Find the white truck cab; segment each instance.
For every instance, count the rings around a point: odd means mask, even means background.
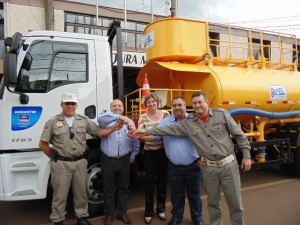
[[[70,92],[78,95],[78,106],[77,113],[85,115],[96,122],[98,114],[109,105],[113,98],[111,50],[111,45],[116,33],[117,35],[117,49],[121,39],[118,36],[121,28],[118,21],[114,21],[109,31],[110,37],[63,32],[47,31],[32,31],[23,37],[20,33],[14,34],[12,38],[6,39],[7,52],[4,61],[4,77],[1,82],[0,93],[0,200],[8,201],[13,200],[25,200],[46,198],[48,183],[50,174],[49,163],[50,159],[39,149],[38,145],[43,126],[48,119],[61,112],[60,99],[63,93]],[[100,158],[99,141],[89,137],[87,145],[89,149],[89,178],[87,183],[90,211],[99,210],[103,201],[102,196]],[[119,79],[123,81],[121,53],[117,63],[121,74]],[[123,84],[119,83],[120,93],[119,99],[124,97],[122,92]]]

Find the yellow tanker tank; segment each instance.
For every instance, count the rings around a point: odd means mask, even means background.
[[[142,86],[144,75],[147,74],[151,88],[200,89],[208,94],[211,107],[221,107],[227,109],[247,107],[272,112],[284,112],[294,110],[300,110],[300,74],[295,71],[295,64],[292,60],[294,51],[293,46],[294,37],[283,48],[273,47],[276,41],[269,41],[269,45],[255,44],[248,41],[250,35],[258,37],[258,32],[253,30],[240,33],[239,28],[222,25],[212,24],[210,31],[208,23],[200,21],[172,18],[157,21],[147,26],[145,30],[147,40],[147,63],[141,70],[137,79],[138,86]],[[209,40],[209,34],[217,32],[217,28],[219,28],[218,40],[214,39]],[[186,99],[190,105],[190,94],[183,93]],[[265,53],[265,48],[271,52],[268,59]],[[278,40],[270,35],[262,37]],[[247,33],[247,38],[237,36]],[[254,56],[255,50],[260,57]],[[264,49],[260,54],[258,48]],[[283,56],[282,52],[290,53]],[[288,44],[292,49],[286,49]],[[273,55],[274,61],[269,57]],[[284,39],[279,41],[281,44]]]
[[[137,80],[138,85],[142,88],[144,78],[146,74],[151,88],[155,88],[157,92],[161,94],[161,89],[167,90],[168,96],[164,98],[167,104],[161,106],[171,112],[171,100],[175,93],[184,97],[187,102],[187,106],[191,106],[191,90],[201,90],[208,94],[210,107],[220,107],[228,110],[247,136],[251,145],[251,158],[253,163],[259,165],[265,162],[279,164],[285,173],[300,175],[300,74],[297,70],[298,60],[297,40],[295,35],[281,34],[220,24],[208,23],[200,21],[172,18],[157,21],[147,26],[145,30],[146,35],[147,63],[140,71]],[[236,156],[241,159],[241,153],[235,148]]]

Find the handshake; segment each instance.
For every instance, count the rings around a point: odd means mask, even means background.
[[[117,122],[114,126],[116,130],[118,130],[122,128],[124,124],[126,124],[129,132],[128,131],[128,136],[133,139],[137,139],[146,135],[144,130],[138,129],[136,129],[134,125],[129,121],[131,121],[128,117],[124,116],[120,116],[119,120]]]

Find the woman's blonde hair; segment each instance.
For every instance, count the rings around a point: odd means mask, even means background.
[[[143,104],[146,106],[148,105],[146,104],[149,99],[152,98],[157,102],[157,105],[159,105],[159,98],[156,94],[152,93],[149,94],[145,96]]]

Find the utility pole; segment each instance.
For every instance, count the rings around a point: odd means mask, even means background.
[[[45,22],[46,30],[54,30],[54,5],[53,0],[44,0],[45,8]]]
[[[178,2],[177,1],[179,0],[171,0],[171,8],[170,9],[171,13],[171,17],[177,17],[178,15],[177,16],[178,13],[178,9],[177,11],[178,6]]]

